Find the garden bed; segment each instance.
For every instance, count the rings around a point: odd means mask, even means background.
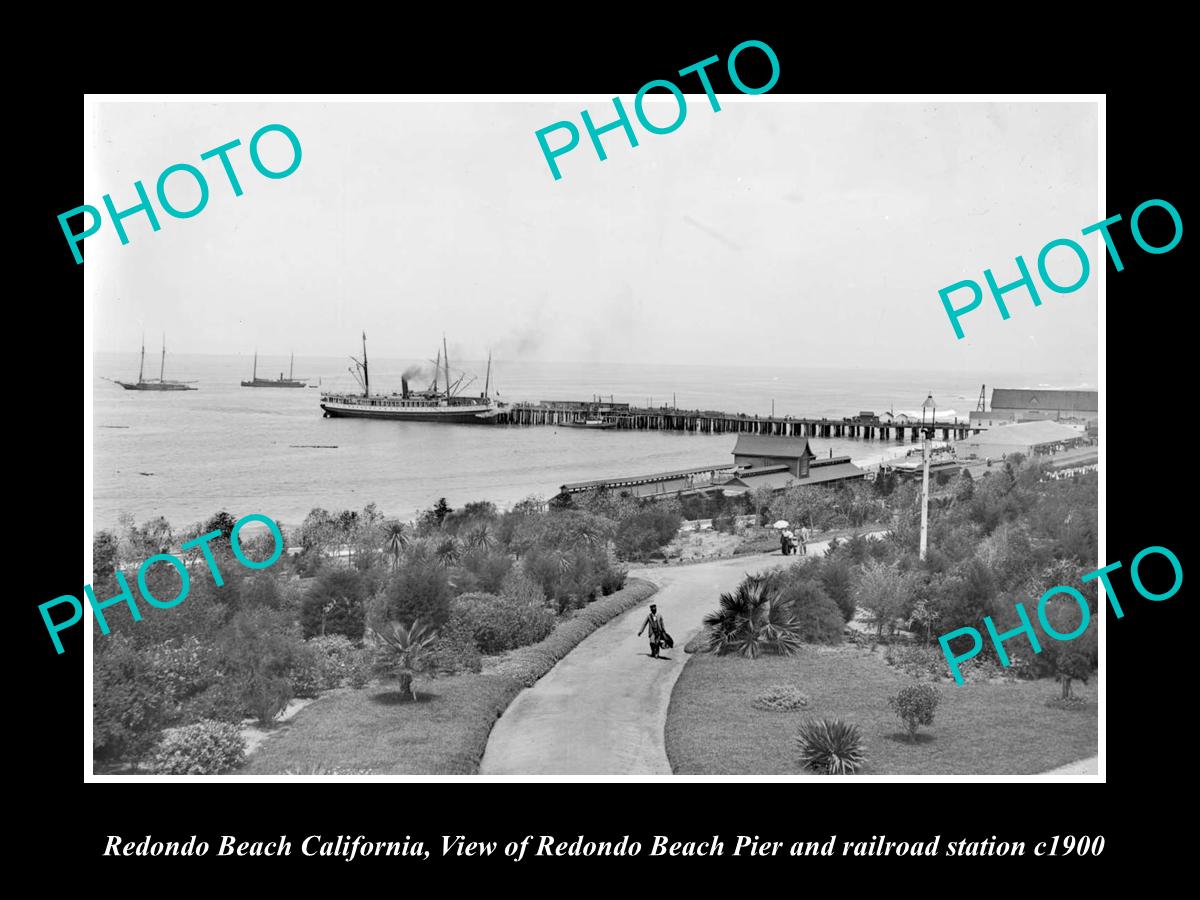
[[[692,655],[673,691],[666,728],[666,749],[675,774],[740,775],[802,774],[793,741],[799,723],[809,717],[841,718],[860,727],[868,759],[861,774],[963,775],[968,774],[1035,774],[1097,754],[1098,730],[1095,684],[1080,692],[1085,702],[1079,710],[1064,711],[1046,707],[1046,700],[1059,696],[1060,686],[1051,680],[1002,683],[992,681],[939,687],[941,699],[933,725],[922,728],[915,744],[905,740],[903,726],[888,706],[886,699],[913,681],[889,666],[878,656],[852,646],[834,649],[805,646],[795,657],[766,657],[755,660],[700,654]],[[775,712],[755,708],[754,699],[767,685],[792,684],[811,698],[803,711]]]
[[[579,610],[539,643],[509,652],[482,674],[468,674],[433,679],[420,676],[414,681],[418,696],[416,703],[400,694],[392,683],[375,683],[363,689],[343,688],[327,692],[304,709],[256,752],[238,774],[253,775],[284,774],[476,774],[493,724],[523,687],[531,685],[596,628],[641,603],[657,589],[649,582],[630,578],[624,588]]]

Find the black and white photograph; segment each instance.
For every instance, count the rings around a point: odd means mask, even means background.
[[[664,781],[745,776],[800,780],[1029,779],[1094,782],[1104,780],[1102,622],[1110,605],[1103,552],[1104,284],[1115,275],[1111,232],[1126,257],[1163,253],[1178,213],[1170,204],[1104,209],[1103,96],[892,96],[881,98],[702,89],[694,74],[635,96],[173,98],[89,95],[83,205],[61,220],[65,260],[85,258],[89,590],[42,605],[47,647],[82,630],[90,700],[85,723],[87,781],[369,779]],[[1152,590],[1169,589],[1169,562],[1143,563]]]

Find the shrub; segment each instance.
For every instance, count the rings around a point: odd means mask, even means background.
[[[166,700],[173,704],[179,704],[201,692],[220,676],[215,667],[215,658],[210,646],[204,644],[194,635],[181,640],[173,639],[146,647],[143,651],[151,669],[150,677],[155,690],[161,693]]]
[[[134,645],[132,640],[121,634],[113,634],[106,638],[102,650],[98,648],[93,664],[93,752],[98,759],[126,758],[136,764],[156,742],[159,731],[167,722],[172,711],[172,700],[155,683],[153,666],[148,656]]]
[[[641,558],[667,544],[675,537],[682,522],[681,516],[676,512],[666,509],[654,507],[637,513],[621,521],[616,529],[615,542],[618,552],[622,558],[629,559]]]
[[[296,629],[288,620],[285,614],[261,607],[240,610],[218,637],[223,666],[234,683],[240,686],[245,704],[265,727],[270,725],[293,697],[292,670],[303,647]]]
[[[846,622],[838,607],[817,582],[810,581],[795,583],[781,592],[777,602],[788,607],[797,633],[803,641],[812,643],[833,644],[841,643]]]
[[[791,711],[805,707],[810,703],[810,698],[793,685],[778,684],[770,686],[756,696],[753,705],[757,708],[774,711]]]
[[[591,604],[571,619],[562,623],[543,641],[511,652],[491,671],[492,675],[513,680],[527,687],[531,686],[579,643],[602,624],[638,605],[655,592],[657,587],[647,582],[634,579],[622,590]]]
[[[540,641],[550,634],[556,621],[553,613],[541,604],[534,604],[490,594],[465,594],[454,600],[451,621],[461,622],[466,631],[470,633],[476,645],[483,653],[494,654]]]
[[[364,628],[364,608],[367,596],[367,586],[363,575],[358,569],[342,566],[331,566],[322,569],[302,600],[299,619],[305,637],[340,634],[355,640],[362,639]]]
[[[861,736],[857,726],[846,723],[839,719],[808,720],[801,724],[796,737],[796,742],[802,766],[821,774],[839,775],[853,774],[865,765],[866,758]]]
[[[283,596],[278,584],[278,579],[273,573],[259,573],[243,576],[238,587],[238,599],[243,605],[256,604],[278,609],[283,602]]]
[[[237,725],[207,720],[165,731],[148,762],[149,771],[159,774],[184,775],[210,775],[226,773],[240,766],[245,761],[245,742]]]
[[[491,549],[486,545],[480,544],[475,546],[462,556],[458,573],[455,582],[456,589],[463,593],[499,593],[512,567],[512,559],[507,553]],[[469,534],[467,539],[483,540],[477,531]]]
[[[302,698],[316,698],[326,687],[324,676],[324,661],[320,653],[307,643],[297,651],[289,674],[294,696]]]
[[[914,684],[901,689],[898,694],[888,699],[888,705],[894,710],[905,726],[910,741],[915,740],[920,725],[932,725],[939,700],[939,694],[935,688],[927,684]]]
[[[339,688],[350,681],[354,668],[361,663],[362,653],[349,638],[339,634],[311,638],[306,643],[306,647],[311,649],[319,661],[318,682],[318,691]],[[300,693],[297,687],[297,696],[307,696]]]
[[[748,575],[734,592],[720,594],[718,610],[706,615],[703,620],[709,635],[709,649],[721,655],[735,653],[748,658],[756,658],[765,653],[788,655],[795,653],[801,642],[800,627],[789,604],[781,602],[774,580],[769,576]]]
[[[241,685],[231,678],[221,678],[183,705],[179,718],[183,724],[192,724],[205,720],[211,720],[235,724],[240,723],[252,712],[247,706]]]
[[[435,558],[417,556],[409,559],[400,565],[384,592],[387,604],[385,618],[389,621],[410,625],[419,619],[434,628],[440,628],[449,618],[452,592],[446,568]]]
[[[820,561],[820,579],[825,592],[835,603],[841,612],[844,621],[848,622],[852,620],[857,609],[854,594],[854,581],[851,568],[846,560],[839,558]]]
[[[925,678],[934,678],[938,680],[951,677],[945,656],[940,650],[926,646],[899,644],[889,644],[885,658],[888,663],[914,679]]]
[[[429,669],[435,673],[451,675],[466,672],[479,673],[482,668],[482,656],[477,646],[469,626],[464,620],[452,615],[450,622],[441,631],[429,647],[428,654]]]
[[[627,571],[622,567],[618,567],[614,566],[607,569],[601,574],[601,579],[600,586],[602,595],[607,596],[612,594],[622,589],[625,585],[627,577]]]

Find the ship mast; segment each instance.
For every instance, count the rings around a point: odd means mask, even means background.
[[[451,390],[450,381],[450,374],[448,356],[448,351],[446,348],[446,342],[445,335],[443,335],[443,353],[445,369],[445,374],[447,390],[447,399],[449,399]]]
[[[438,391],[438,387],[440,375],[441,363],[441,351],[439,347],[437,359],[435,362],[434,377],[434,381],[432,387],[432,391],[436,394]]]
[[[257,381],[257,350],[254,354],[254,359],[252,379],[253,381]]]
[[[293,381],[294,367],[294,352],[292,352],[290,357],[289,374],[288,379]]]
[[[139,373],[138,384],[143,383],[144,379],[144,356],[145,352],[144,339],[144,334],[143,332],[141,348],[141,355],[139,367]]]
[[[163,335],[162,351],[162,355],[160,365],[160,384],[163,380],[163,377],[165,369],[165,332]]]
[[[488,395],[490,384],[490,377],[491,361],[492,355],[489,349],[489,354],[485,379],[485,385],[484,398],[488,397]]]
[[[364,385],[364,397],[369,397],[369,374],[367,366],[368,362],[367,357],[365,339],[365,330],[362,334],[363,348],[363,363]]]

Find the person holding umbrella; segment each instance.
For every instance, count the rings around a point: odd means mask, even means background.
[[[787,530],[790,524],[785,520],[778,520],[772,527],[780,531],[781,551],[781,555],[788,555],[789,551],[789,533]]]

